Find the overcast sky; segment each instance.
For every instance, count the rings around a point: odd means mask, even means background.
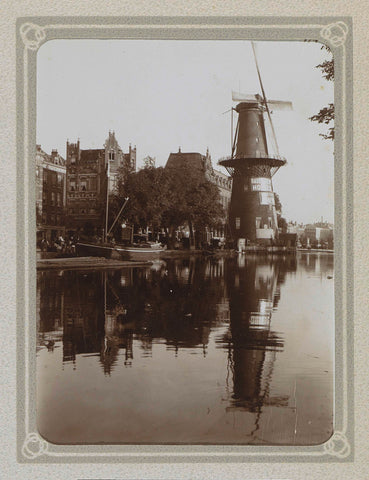
[[[48,154],[55,147],[63,157],[66,151],[66,140],[73,141],[80,139],[82,149],[102,148],[109,130],[114,130],[121,148],[126,152],[130,143],[137,148],[138,167],[142,166],[142,159],[148,155],[156,157],[156,166],[164,165],[170,153],[178,150],[205,153],[208,147],[215,167],[218,159],[231,153],[230,113],[222,114],[233,106],[231,98],[232,89],[250,94],[261,93],[250,42],[243,41],[61,40],[54,40],[43,45],[38,52],[37,83],[37,141]],[[258,59],[267,98],[293,101],[293,111],[275,111],[272,116],[281,154],[287,158],[288,164],[279,170],[273,179],[274,189],[279,195],[283,206],[283,215],[289,220],[307,223],[323,219],[334,222],[333,190],[333,142],[321,138],[318,133],[325,133],[326,127],[307,119],[333,100],[333,82],[327,82],[315,66],[330,56],[319,44],[302,42],[256,42]]]

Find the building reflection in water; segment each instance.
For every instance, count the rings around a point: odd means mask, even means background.
[[[75,369],[77,355],[98,357],[103,372],[110,376],[118,365],[134,367],[134,355],[152,357],[153,344],[165,344],[168,351],[176,355],[180,349],[189,349],[191,353],[206,356],[211,332],[227,331],[217,337],[217,347],[227,350],[229,374],[227,381],[233,380],[232,392],[229,402],[229,408],[246,410],[258,413],[263,405],[286,405],[288,397],[269,397],[269,390],[276,354],[284,348],[283,338],[272,327],[273,311],[277,308],[280,295],[280,289],[288,272],[296,272],[296,257],[279,258],[242,256],[238,258],[222,259],[194,257],[157,262],[150,268],[129,268],[111,271],[90,271],[38,272],[39,336],[39,349],[47,346],[49,341],[62,340],[63,362],[73,364]],[[316,260],[309,259],[309,265],[314,262],[314,273],[318,269]]]
[[[63,363],[75,363],[78,354],[99,356],[105,373],[110,375],[123,352],[125,366],[132,366],[133,358],[133,341],[137,340],[142,355],[151,357],[153,343],[163,343],[176,354],[180,348],[199,349],[205,356],[211,329],[217,322],[217,302],[224,287],[223,262],[211,264],[196,257],[158,263],[151,268],[129,268],[113,271],[65,271],[57,274],[53,272],[38,272],[39,322],[39,347],[44,346],[47,339],[55,337],[54,329],[60,326],[59,337],[63,344]]]
[[[229,261],[225,274],[229,301],[230,317],[230,323],[229,330],[226,335],[219,339],[219,344],[224,348],[228,348],[228,374],[227,383],[230,375],[233,380],[233,392],[228,410],[246,410],[257,414],[255,418],[255,427],[251,435],[258,431],[261,412],[264,405],[288,406],[288,396],[278,397],[271,397],[269,393],[277,352],[282,351],[284,346],[284,341],[280,334],[274,331],[272,327],[272,314],[277,308],[280,297],[280,287],[284,283],[287,272],[296,272],[296,260],[295,256],[281,257],[239,256],[238,261],[238,268]]]

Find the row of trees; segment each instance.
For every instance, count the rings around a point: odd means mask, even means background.
[[[115,218],[124,202],[125,198],[130,197],[122,216],[128,223],[144,229],[148,226],[152,232],[159,232],[163,227],[167,231],[170,243],[174,243],[176,230],[181,226],[187,224],[189,228],[191,242],[195,242],[195,235],[204,231],[205,227],[214,228],[220,227],[225,216],[224,210],[221,204],[218,187],[208,180],[202,172],[191,169],[186,165],[176,168],[166,169],[162,167],[155,168],[149,164],[137,172],[129,173],[121,170],[118,185],[118,192],[111,200],[109,209],[110,213],[109,224]]]
[[[174,235],[178,228],[186,224],[189,226],[191,242],[195,241],[196,234],[201,234],[206,227],[218,229],[223,226],[226,213],[220,201],[219,189],[202,174],[184,165],[180,167],[168,169],[161,167],[156,168],[146,163],[145,167],[137,172],[127,172],[121,169],[118,185],[118,193],[110,199],[109,214],[109,225],[113,222],[121,207],[128,196],[129,200],[121,216],[130,224],[144,229],[148,226],[153,233],[158,232],[164,227],[167,231],[170,243],[174,243]],[[282,206],[278,194],[275,194],[278,226],[282,231],[286,231],[287,222],[282,216]],[[121,221],[116,224],[115,233],[118,237]]]

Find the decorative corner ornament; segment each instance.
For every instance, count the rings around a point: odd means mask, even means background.
[[[339,458],[344,458],[348,456],[351,452],[351,448],[346,436],[343,432],[337,431],[333,435],[324,445],[324,449],[326,453]]]
[[[20,34],[24,44],[29,49],[33,51],[37,51],[43,41],[45,40],[46,36],[45,30],[44,28],[32,23],[26,23],[21,25],[20,30]]]
[[[48,442],[42,439],[38,433],[29,433],[25,440],[22,448],[22,452],[23,456],[29,459],[34,459],[46,453],[48,449]]]
[[[343,21],[338,21],[338,22],[330,24],[322,28],[320,33],[323,38],[331,43],[335,47],[339,47],[345,43],[349,28]]]

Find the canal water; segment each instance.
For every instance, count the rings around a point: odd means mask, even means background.
[[[37,418],[39,433],[50,442],[59,444],[102,443],[150,444],[226,444],[313,445],[325,442],[332,435],[333,423],[334,290],[332,254],[298,253],[296,257],[239,256],[234,258],[192,257],[170,259],[158,262],[149,267],[90,271],[39,271],[37,286]]]

